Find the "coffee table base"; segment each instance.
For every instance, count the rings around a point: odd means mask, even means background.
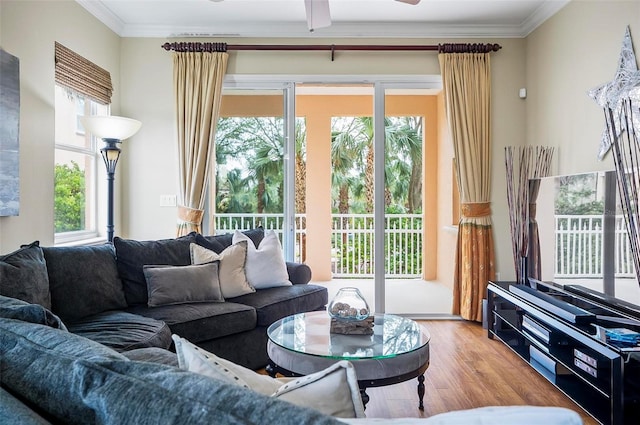
[[[403,382],[417,377],[418,382],[417,391],[419,402],[418,409],[424,411],[424,406],[423,401],[425,393],[424,374],[430,364],[428,362],[416,370],[402,375],[380,379],[370,380],[358,380],[362,402],[365,408],[370,399],[369,395],[365,392],[367,388],[377,387],[391,385]],[[272,362],[270,362],[265,369],[270,377],[275,378],[278,373],[287,377],[294,377],[303,376],[303,375],[289,371],[279,366]]]

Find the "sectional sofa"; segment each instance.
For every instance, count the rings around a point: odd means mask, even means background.
[[[59,317],[70,332],[87,338],[120,352],[150,347],[169,349],[172,343],[171,334],[175,333],[211,352],[252,369],[263,367],[268,363],[266,328],[275,321],[288,315],[325,308],[328,296],[326,288],[308,284],[312,274],[308,266],[298,263],[286,263],[287,282],[261,289],[232,293],[233,298],[223,298],[221,294],[203,293],[199,283],[216,273],[212,270],[223,262],[193,266],[191,255],[194,244],[220,254],[232,245],[232,235],[203,236],[195,232],[179,238],[145,241],[115,238],[113,245],[61,247],[40,247],[36,241],[0,258],[0,294],[43,306]],[[167,282],[166,288],[184,292],[178,294],[155,292],[149,297],[151,271],[157,282]],[[257,248],[263,239],[265,232],[260,228],[242,232]],[[268,279],[275,267],[262,272]],[[173,302],[166,297],[187,296]]]

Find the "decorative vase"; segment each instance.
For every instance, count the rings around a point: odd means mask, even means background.
[[[338,320],[353,321],[366,319],[370,314],[369,306],[359,290],[354,287],[346,287],[339,290],[336,295],[329,304],[327,309],[330,316]]]

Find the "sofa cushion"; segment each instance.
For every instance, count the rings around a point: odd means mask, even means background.
[[[181,335],[196,343],[229,335],[253,329],[256,327],[256,312],[254,308],[246,305],[227,302],[221,303],[200,303],[176,305],[170,305],[150,308],[145,306],[138,306],[128,309],[129,312],[163,321],[168,325],[172,332]]]
[[[275,399],[207,377],[158,364],[128,361],[93,362],[79,361],[74,364],[73,375],[77,377],[76,388],[87,408],[91,409],[96,415],[96,423],[107,424],[208,424],[226,425],[269,424],[294,425],[302,424],[330,425],[339,424],[336,419],[318,412]]]
[[[150,347],[146,348],[141,348],[128,351],[121,353],[130,360],[157,363],[175,367],[179,366],[177,355],[173,352],[166,349],[155,347]]]
[[[154,307],[165,305],[180,304],[198,302],[224,302],[218,277],[219,261],[202,264],[182,266],[150,265],[144,265],[143,270],[147,283],[148,299],[148,307]]]
[[[127,307],[122,282],[118,275],[113,247],[109,244],[92,246],[54,247],[42,247],[46,261],[51,295],[52,310],[61,317],[63,321],[70,322],[106,311],[121,309]]]
[[[40,324],[63,330],[68,330],[60,318],[41,305],[37,304],[31,304],[24,301],[8,297],[0,296],[0,317],[18,320],[33,323]]]
[[[212,250],[219,254],[226,248],[232,245],[234,232],[222,234],[217,235],[205,236],[198,234],[195,235],[195,243],[204,247]],[[246,236],[253,242],[255,247],[258,247],[264,237],[264,230],[261,226],[257,228],[243,231],[240,232]]]
[[[171,345],[171,332],[166,323],[155,319],[121,311],[110,311],[87,317],[75,322],[67,324],[69,331],[111,348],[119,352],[149,347],[157,347],[168,349]]]
[[[116,262],[119,275],[122,280],[126,299],[129,306],[140,305],[146,305],[148,301],[146,280],[143,271],[143,265],[161,265],[184,266],[190,264],[189,244],[195,241],[196,232],[174,239],[168,239],[144,241],[140,241],[115,237],[114,242],[116,253]]]
[[[326,288],[316,285],[291,285],[293,286],[271,288],[259,290],[254,293],[226,300],[230,302],[247,305],[256,309],[258,326],[268,326],[274,322],[284,317],[294,314],[322,309],[325,307],[328,301],[328,292]]]
[[[39,304],[49,309],[51,308],[51,302],[46,262],[38,241],[36,241],[28,245],[23,246],[19,249],[8,254],[0,256],[0,294],[7,297],[16,298],[30,303]]]
[[[40,408],[61,423],[80,424],[95,423],[95,415],[91,410],[84,407],[77,381],[72,372],[74,363],[78,359],[93,361],[113,360],[128,361],[125,357],[102,345],[71,333],[41,325],[9,319],[0,319],[0,384],[13,394]]]

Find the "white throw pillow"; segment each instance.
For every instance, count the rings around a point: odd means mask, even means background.
[[[190,243],[191,264],[201,264],[219,260],[220,264],[218,271],[221,291],[224,298],[231,298],[254,292],[256,291],[249,283],[245,271],[245,265],[247,258],[247,241],[242,241],[228,247],[219,254],[215,252],[194,243]]]
[[[352,364],[347,361],[340,361],[329,367],[319,372],[298,378],[273,378],[255,372],[206,351],[196,346],[185,339],[173,334],[173,338],[180,368],[251,389],[261,394],[281,399],[296,405],[315,409],[322,413],[336,417],[353,418],[360,418],[365,417],[363,404],[361,398],[355,370]]]
[[[282,248],[278,237],[274,230],[267,230],[257,249],[249,238],[237,229],[232,236],[233,245],[243,240],[247,240],[247,260],[245,269],[249,284],[256,289],[262,289],[281,286],[289,286],[293,284],[288,280],[289,276],[283,254]]]

